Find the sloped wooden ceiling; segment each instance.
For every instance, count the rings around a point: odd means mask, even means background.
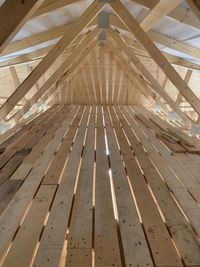
[[[61,103],[68,103],[109,104],[117,103],[126,104],[142,104],[145,100],[141,93],[130,78],[126,72],[113,57],[108,51],[105,47],[97,47],[95,52],[93,52],[87,62],[81,67],[70,81],[66,83],[62,91],[60,91],[58,98],[55,100]]]
[[[0,118],[2,122],[11,124],[16,123],[26,115],[35,112],[40,104],[51,105],[57,103],[109,104],[139,104],[151,108],[158,106],[167,113],[175,112],[184,123],[199,124],[200,104],[199,98],[200,62],[198,40],[200,33],[200,23],[197,15],[190,6],[189,1],[153,0],[149,1],[139,0],[114,1],[64,0],[32,1],[28,4],[17,1],[5,0],[0,8],[1,37],[0,78]],[[108,15],[109,24],[103,27],[99,23],[99,15],[102,11]],[[106,37],[104,41],[99,40],[100,31],[106,31]],[[4,22],[5,12],[10,12],[11,21]],[[11,14],[15,6],[21,12]]]

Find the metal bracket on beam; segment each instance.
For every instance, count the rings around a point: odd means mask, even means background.
[[[98,40],[101,41],[99,43],[99,47],[104,47],[104,42],[106,39],[106,31],[104,30],[100,32],[98,36]]]
[[[99,43],[99,47],[103,48],[104,46],[104,42],[102,41],[100,42]]]
[[[98,27],[104,29],[108,29],[110,24],[109,15],[109,13],[104,11],[103,11],[99,13],[98,18]]]
[[[106,39],[106,30],[105,32],[104,30],[100,32],[98,36],[98,40],[101,41],[105,41]]]

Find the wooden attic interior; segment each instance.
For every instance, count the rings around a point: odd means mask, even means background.
[[[200,267],[200,75],[200,0],[9,0],[0,0],[0,186],[0,267]]]

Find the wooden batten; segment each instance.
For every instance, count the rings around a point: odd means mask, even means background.
[[[70,45],[75,38],[81,33],[79,32],[85,28],[90,22],[101,10],[104,5],[103,3],[99,3],[95,1],[76,22],[73,28],[71,28],[69,32],[67,32],[64,36],[48,54],[39,64],[34,70],[28,77],[17,89],[9,98],[0,109],[0,119],[3,119],[14,107],[24,96],[37,81],[45,72],[49,67],[62,52],[66,49],[68,45]]]
[[[119,1],[115,2],[117,3],[111,3],[111,5],[116,14],[121,20],[130,30],[142,44],[146,49],[153,59],[163,71],[180,92],[187,100],[197,113],[200,114],[200,102],[198,98],[184,81],[174,69],[167,60],[164,56],[155,45],[148,36],[142,29],[135,19],[133,18],[123,4]]]
[[[3,50],[16,34],[25,23],[44,1],[45,0],[38,0],[22,1],[18,0],[14,1],[10,0],[4,2],[0,9],[0,16],[1,20],[0,21],[1,25],[0,34],[0,52],[4,51]]]
[[[5,0],[0,9],[0,192],[0,267],[200,267],[200,96],[199,92],[200,50],[193,41],[200,31],[200,23],[195,8],[199,6],[196,0],[133,0],[128,1],[116,0]],[[176,36],[176,28],[187,28],[188,36]],[[165,28],[168,24],[174,26],[173,31]]]

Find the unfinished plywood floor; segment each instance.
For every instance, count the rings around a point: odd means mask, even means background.
[[[200,246],[199,242],[200,230],[200,178],[199,174],[200,158],[198,154],[178,153],[173,153],[156,136],[152,131],[135,116],[137,108],[125,106],[54,106],[43,114],[24,126],[0,145],[1,153],[0,168],[0,247],[1,267],[44,267],[48,266],[57,267],[105,267],[134,267],[157,266],[161,267],[194,266],[200,266]]]

